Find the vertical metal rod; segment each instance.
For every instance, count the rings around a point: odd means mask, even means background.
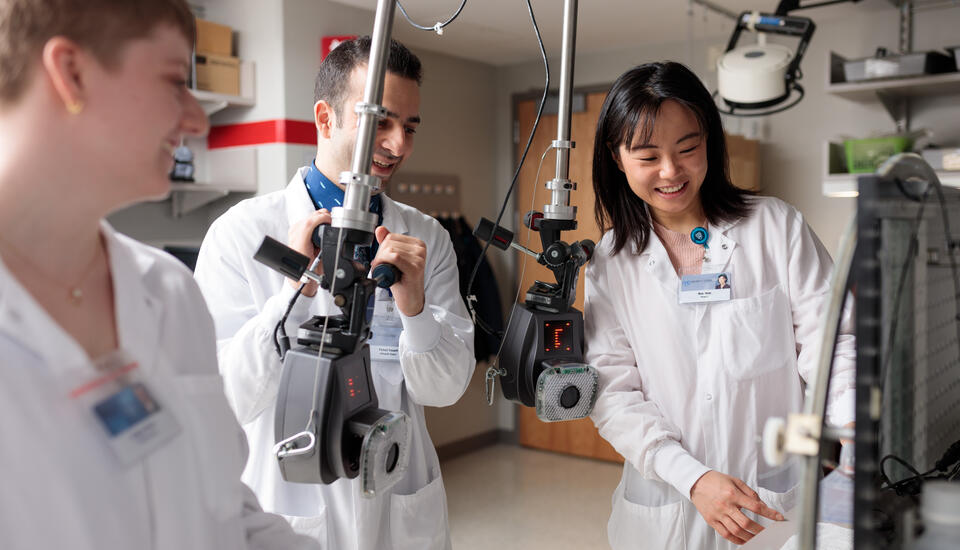
[[[820,418],[822,432],[827,406],[831,369],[833,361],[835,343],[842,318],[847,292],[847,283],[856,250],[857,238],[856,218],[854,216],[849,222],[842,236],[839,253],[831,277],[829,302],[820,338],[821,347],[813,384],[808,390],[803,409],[804,414]],[[818,511],[818,486],[824,438],[821,432],[818,442],[818,453],[813,456],[804,456],[800,459],[802,464],[799,507],[801,512],[799,517],[798,548],[802,550],[814,550],[816,541],[816,527]]]
[[[382,99],[387,58],[391,36],[391,30],[395,9],[395,0],[378,0],[377,8],[372,36],[363,101],[367,105],[380,105]],[[369,175],[372,161],[375,135],[378,124],[378,117],[372,112],[362,112],[359,117],[359,124],[352,162],[352,173],[357,174]],[[344,210],[358,210],[367,214],[371,191],[371,186],[358,182],[352,182],[346,186],[344,204]]]
[[[909,0],[900,5],[899,48],[899,53],[903,54],[913,52],[913,24],[914,8],[912,0]]]
[[[559,91],[557,140],[563,142],[570,140],[571,126],[572,98],[578,3],[577,0],[564,0],[561,72]],[[561,147],[556,151],[556,180],[569,180],[569,167],[570,149]],[[553,189],[551,200],[553,206],[569,206],[570,198],[570,190]]]

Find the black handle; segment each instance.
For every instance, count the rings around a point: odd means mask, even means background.
[[[391,264],[385,263],[381,263],[374,267],[371,274],[372,278],[376,280],[379,287],[384,288],[388,288],[401,280],[402,274],[396,267]]]

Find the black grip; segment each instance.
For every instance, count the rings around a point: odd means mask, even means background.
[[[253,258],[293,280],[299,280],[310,264],[310,259],[267,235]]]
[[[481,218],[474,231],[474,235],[481,240],[489,241],[492,245],[505,250],[509,247],[514,238],[514,234],[508,230],[496,225],[492,221],[485,218]]]
[[[388,288],[401,280],[402,274],[396,267],[391,264],[385,263],[381,263],[374,267],[371,274],[371,277],[376,280],[379,287],[384,288]]]

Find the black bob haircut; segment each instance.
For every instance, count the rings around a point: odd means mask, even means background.
[[[641,65],[628,70],[615,81],[603,104],[596,129],[593,160],[593,185],[596,198],[595,218],[602,233],[611,228],[614,233],[613,255],[619,253],[630,240],[634,243],[637,255],[645,250],[650,238],[651,220],[644,201],[634,194],[614,157],[621,144],[633,144],[635,132],[639,131],[644,142],[651,137],[660,107],[667,100],[675,101],[689,109],[695,115],[706,138],[708,168],[699,193],[703,209],[709,222],[731,221],[747,216],[752,209],[747,197],[753,193],[736,187],[730,182],[727,149],[720,115],[711,95],[696,75],[682,64],[674,62],[655,62]]]
[[[330,52],[320,65],[316,78],[314,102],[324,100],[334,108],[339,125],[343,119],[343,104],[349,85],[350,76],[356,67],[368,65],[371,46],[371,36],[363,36],[340,44]],[[422,82],[422,66],[419,58],[403,45],[395,40],[391,40],[386,62],[387,72],[415,81],[419,86]]]

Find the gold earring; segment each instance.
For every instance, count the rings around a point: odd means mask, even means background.
[[[82,101],[76,100],[78,101],[72,101],[66,104],[66,108],[68,112],[72,115],[78,115],[83,111],[84,105]]]

